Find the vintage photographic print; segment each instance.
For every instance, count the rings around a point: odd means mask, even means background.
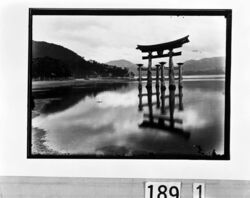
[[[231,59],[231,10],[140,10],[132,9],[128,10],[116,9],[99,10],[91,9],[84,10],[78,9],[30,9],[29,20],[29,82],[28,105],[28,158],[98,158],[121,159],[189,159],[230,160],[230,154],[230,81]]]

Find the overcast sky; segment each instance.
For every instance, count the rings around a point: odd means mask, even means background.
[[[136,47],[139,43],[145,45],[156,44],[171,41],[189,35],[190,42],[186,44],[181,48],[174,51],[182,51],[182,56],[174,57],[174,62],[218,56],[225,56],[226,19],[222,16],[191,16],[187,17],[167,16],[34,16],[33,21],[33,40],[38,41],[44,41],[61,45],[72,50],[81,56],[85,57],[86,60],[93,59],[99,62],[106,62],[119,59],[125,59],[135,63],[146,63],[146,60],[141,60],[142,54]],[[163,59],[155,59],[154,62],[163,61]]]

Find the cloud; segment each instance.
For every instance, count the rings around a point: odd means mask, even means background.
[[[76,16],[78,17],[72,16],[50,16],[51,19],[52,17],[52,22],[51,24],[54,30],[57,31],[63,30],[76,31],[82,31],[91,28],[93,28],[104,29],[109,27],[107,26],[99,20],[94,19],[96,18],[85,16]],[[76,19],[77,17],[77,21]]]
[[[57,43],[69,48],[88,59],[93,59],[101,62],[105,62],[116,59],[123,58],[127,59],[133,62],[140,62],[142,54],[135,49],[138,44],[147,45],[171,41],[190,34],[190,43],[184,45],[182,49],[182,56],[178,58],[183,60],[194,59],[212,56],[218,56],[225,55],[225,17],[203,16],[192,16],[188,17],[164,16],[35,16],[34,20],[33,35],[33,40],[43,40],[48,42]],[[203,52],[201,53],[193,53],[195,52]]]

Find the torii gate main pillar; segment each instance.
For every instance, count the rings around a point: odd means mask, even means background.
[[[174,66],[173,63],[173,55],[172,57],[173,53],[173,50],[171,49],[169,53],[169,90],[174,90],[176,89],[175,82]]]

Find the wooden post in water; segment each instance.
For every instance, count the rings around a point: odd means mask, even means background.
[[[157,64],[156,67],[156,86],[155,84],[156,88],[156,96],[157,104],[157,108],[160,108],[160,98],[159,83],[159,74],[160,64]]]
[[[142,75],[141,77],[142,73],[141,75],[141,69],[143,65],[144,64],[137,64],[138,68],[138,72],[139,80],[138,78],[139,83],[139,87],[142,87]]]
[[[174,128],[174,118],[175,102],[175,91],[174,89],[170,89],[169,92],[169,104],[170,120],[170,127],[173,128]]]
[[[173,51],[172,48],[169,52],[169,90],[175,90],[176,88],[175,84],[175,80],[174,67],[172,57],[173,59]]]
[[[153,122],[153,114],[152,99],[152,74],[151,70],[152,64],[152,52],[149,52],[148,57],[149,57],[148,60],[147,76],[147,86],[146,84],[148,100],[149,116],[149,121],[152,122]]]
[[[182,67],[183,63],[177,63],[178,67],[178,83],[179,89],[181,87],[182,88],[183,87],[182,82],[183,79],[182,74]]]
[[[164,114],[166,113],[165,104],[165,92],[166,88],[165,83],[164,68],[164,64],[167,62],[160,62],[161,74],[161,114],[165,115]],[[164,120],[163,119],[159,119],[159,124],[164,124]]]
[[[178,67],[178,70],[179,76],[178,80],[179,84],[178,82],[179,94],[179,109],[181,112],[184,108],[183,107],[183,99],[182,101],[183,97],[183,93],[182,91],[183,87],[182,80],[183,80],[182,73],[182,67],[183,63],[177,63]]]
[[[151,69],[152,65],[152,52],[149,52],[148,56],[149,58],[148,59],[148,63],[147,78],[147,89],[150,88],[152,88],[152,73]]]
[[[142,79],[141,74],[142,76],[141,69],[143,65],[144,64],[137,64],[138,68],[138,72],[139,80],[138,78],[139,82],[138,87],[139,95],[138,93],[139,101],[139,106],[138,107],[139,111],[142,111],[143,108],[142,103],[142,82],[141,77]]]
[[[169,54],[169,96],[170,94],[169,101],[170,118],[170,127],[173,128],[174,128],[174,116],[175,100],[175,88],[176,90],[175,82],[175,75],[173,62],[172,57],[173,52],[172,48],[169,52],[170,56]]]

